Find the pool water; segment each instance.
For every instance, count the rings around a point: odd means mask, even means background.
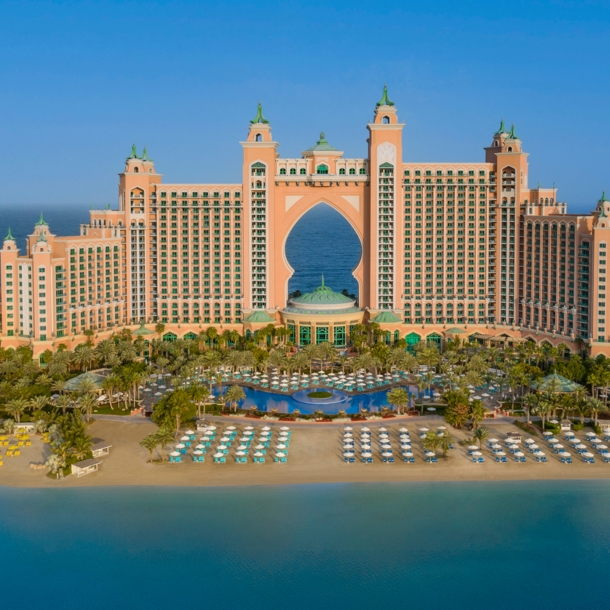
[[[312,414],[316,411],[321,410],[327,414],[335,414],[342,410],[349,414],[358,414],[363,407],[372,413],[380,411],[382,407],[388,407],[387,394],[391,388],[387,387],[376,391],[352,395],[345,394],[346,399],[336,402],[329,402],[330,399],[323,399],[319,400],[309,399],[305,402],[300,397],[298,401],[290,394],[285,394],[242,386],[246,396],[239,408],[246,409],[256,406],[259,411],[270,411],[276,408],[279,413],[291,413],[296,409],[305,414]],[[316,390],[322,389],[322,386],[300,390],[295,393],[299,398],[302,394],[306,395]],[[415,385],[404,385],[411,395],[418,396],[418,390]],[[226,391],[227,386],[222,386],[222,393]]]

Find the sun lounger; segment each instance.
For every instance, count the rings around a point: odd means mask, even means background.
[[[478,457],[478,462],[480,463],[484,463],[484,458],[482,457]]]

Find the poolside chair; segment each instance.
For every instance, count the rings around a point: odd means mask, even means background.
[[[177,463],[181,462],[182,459],[180,455],[175,457],[175,462]]]
[[[484,463],[484,459],[481,455],[481,457],[478,457],[478,463]]]
[[[525,456],[521,457],[519,459],[520,462],[525,463],[526,461],[526,460]]]
[[[410,463],[415,463],[415,459],[414,457],[410,457],[409,460]]]
[[[354,457],[350,457],[349,460],[350,463],[355,463],[355,459]]]
[[[604,455],[603,458],[604,462],[606,463],[610,463],[610,455]]]
[[[368,464],[372,464],[373,463],[373,459],[374,458],[371,457],[367,458],[367,462]]]
[[[505,456],[501,456],[501,462],[504,463],[508,463],[507,457]]]
[[[473,462],[476,463],[477,463],[477,458],[473,456],[472,459]]]
[[[594,464],[595,463],[595,459],[592,457],[590,458],[588,458],[588,460],[590,464]]]
[[[438,458],[436,457],[432,457],[432,462],[434,463],[438,463]]]

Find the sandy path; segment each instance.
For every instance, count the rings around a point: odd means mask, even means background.
[[[268,460],[266,464],[236,464],[233,460],[234,446],[230,451],[228,462],[223,465],[213,464],[209,450],[204,464],[194,464],[188,455],[182,458],[186,460],[180,464],[160,463],[147,464],[148,452],[139,446],[140,439],[156,430],[156,426],[150,422],[138,424],[97,420],[88,431],[98,440],[105,440],[113,445],[110,455],[104,458],[99,472],[79,478],[71,476],[59,481],[48,479],[44,470],[37,471],[29,469],[29,463],[44,461],[48,448],[35,436],[31,447],[24,448],[20,457],[4,459],[4,465],[0,469],[0,485],[20,487],[64,487],[140,485],[189,486],[259,485],[361,482],[515,480],[610,478],[610,466],[597,457],[594,465],[584,464],[570,448],[574,464],[563,465],[542,441],[537,441],[550,461],[546,464],[536,463],[526,450],[527,464],[516,464],[513,460],[506,464],[497,464],[485,449],[486,464],[473,464],[465,449],[457,445],[446,461],[440,456],[438,464],[426,464],[414,421],[387,424],[397,462],[385,465],[380,458],[376,432],[372,425],[374,463],[370,465],[361,463],[345,464],[342,459],[342,427],[291,426],[292,436],[288,464],[276,464]],[[398,428],[404,425],[410,430],[416,461],[414,465],[399,461]],[[508,423],[486,422],[492,436],[503,439],[508,431],[518,431]],[[360,455],[358,425],[354,427],[356,442],[356,455]],[[237,425],[239,431],[245,424],[232,420],[223,425]],[[463,434],[455,432],[456,439],[463,438]],[[260,428],[266,424],[252,424]]]

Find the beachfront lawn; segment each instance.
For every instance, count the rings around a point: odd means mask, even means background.
[[[130,415],[132,409],[116,408],[112,409],[109,407],[100,407],[93,410],[93,414],[116,415]]]

